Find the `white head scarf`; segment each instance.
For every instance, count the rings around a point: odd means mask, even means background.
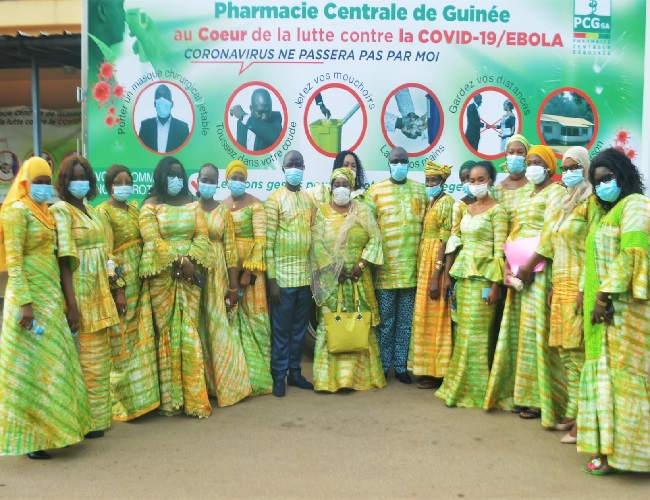
[[[562,202],[564,213],[560,222],[564,221],[578,205],[592,194],[592,188],[588,181],[588,176],[591,163],[588,150],[580,146],[570,147],[563,155],[563,162],[568,158],[572,159],[582,168],[583,174],[583,180],[575,186],[567,189],[567,193],[563,198]]]

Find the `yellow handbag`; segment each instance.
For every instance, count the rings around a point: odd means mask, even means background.
[[[353,312],[342,312],[341,310],[343,299],[343,285],[339,284],[338,292],[337,307],[336,312],[328,313],[324,313],[323,317],[326,333],[326,339],[329,352],[334,354],[339,353],[347,353],[368,350],[369,346],[369,336],[372,312],[360,312],[360,301],[357,283],[353,282],[354,296],[354,302],[357,310]]]

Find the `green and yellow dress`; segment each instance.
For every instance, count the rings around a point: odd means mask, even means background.
[[[108,258],[107,229],[104,218],[90,205],[85,205],[86,213],[63,200],[51,206],[50,210],[56,221],[58,241],[58,258],[69,257],[74,294],[80,314],[78,335],[79,343],[79,358],[87,389],[93,422],[93,430],[104,430],[111,426],[112,412],[110,381],[111,350],[108,333],[111,328],[119,323],[119,318],[111,292],[106,266]]]
[[[109,254],[113,256],[117,266],[122,267],[127,310],[120,318],[120,323],[111,328],[108,333],[111,347],[111,390],[113,419],[120,421],[127,421],[138,417],[160,406],[157,359],[148,279],[143,280],[138,276],[143,245],[139,228],[139,210],[134,201],[124,209],[118,208],[106,203],[101,204],[96,208],[105,218],[109,227],[108,236]]]
[[[369,350],[360,352],[331,354],[328,349],[323,314],[337,311],[338,287],[333,287],[331,292],[319,309],[319,323],[316,336],[313,371],[314,385],[316,391],[335,392],[342,388],[361,390],[384,387],[386,382],[382,368],[379,348],[374,329],[380,322],[379,314],[370,269],[365,269],[357,283],[360,299],[360,310],[373,312],[369,340]],[[331,264],[335,244],[344,224],[347,230],[347,235],[342,245],[347,250],[340,254],[343,259],[343,265],[349,272],[362,258],[375,265],[381,265],[383,261],[381,238],[373,213],[365,204],[352,200],[347,216],[336,211],[329,204],[321,205],[316,215],[312,229],[313,258],[312,267],[317,270],[325,268]],[[343,286],[342,311],[355,311],[353,284],[348,280]],[[353,225],[346,223],[347,217],[355,217]]]
[[[458,208],[461,219],[458,235],[453,234],[448,241],[447,252],[453,252],[462,245],[459,253],[450,271],[450,275],[457,280],[455,291],[457,312],[457,323],[452,357],[443,384],[435,395],[444,400],[447,406],[470,407],[479,408],[483,406],[489,376],[488,355],[490,335],[496,309],[496,303],[488,305],[483,297],[486,289],[491,288],[493,282],[502,282],[504,267],[503,246],[506,240],[508,223],[506,210],[497,203],[481,214],[472,216],[467,209],[467,205],[459,204]]]
[[[255,284],[244,287],[240,296],[234,320],[244,352],[253,396],[271,393],[273,382],[270,370],[270,352],[271,336],[269,312],[266,292],[265,261],[266,231],[266,216],[263,206],[258,200],[243,208],[231,211],[234,223],[238,260],[238,269],[249,270],[256,276]]]
[[[209,243],[204,212],[197,201],[186,205],[148,204],[143,205],[140,212],[140,230],[144,244],[139,272],[142,279],[149,278],[151,302],[156,332],[160,397],[160,413],[170,416],[184,412],[191,416],[208,417],[211,411],[206,385],[202,347],[198,332],[198,322],[201,292],[199,287],[182,279],[172,279],[172,271],[178,255],[188,256],[198,263],[205,263]]]
[[[64,313],[65,303],[60,284],[60,274],[56,251],[56,232],[37,219],[23,201],[17,201],[3,209],[2,217],[8,281],[5,293],[2,330],[0,337],[0,455],[20,455],[40,450],[65,447],[83,440],[85,434],[94,429],[82,372],[72,336]],[[19,325],[21,306],[31,303],[35,319],[44,330],[41,336],[29,331]]]
[[[584,330],[586,357],[580,381],[578,420],[578,452],[607,455],[609,465],[617,469],[650,473],[650,258],[648,238],[650,231],[650,200],[643,195],[632,194],[619,201],[588,234],[586,245],[584,312]],[[591,316],[598,291],[611,295],[614,308],[613,322],[591,325]]]
[[[498,203],[504,207],[508,215],[508,234],[510,233],[514,220],[516,208],[522,204],[525,204],[530,196],[534,189],[534,185],[532,182],[528,182],[517,189],[512,190],[504,188],[503,183],[499,183],[492,188],[491,196]]]
[[[199,334],[203,348],[207,388],[209,394],[215,396],[219,407],[230,406],[245,398],[252,391],[243,349],[236,328],[228,320],[225,302],[225,298],[228,291],[228,268],[237,267],[237,252],[232,214],[224,205],[220,204],[210,212],[206,213],[209,242],[207,254],[202,270],[206,275],[206,282],[202,292],[199,319]]]
[[[444,270],[440,270],[440,281],[439,286],[441,293],[438,300],[431,300],[429,294],[430,283],[434,272],[440,246],[446,244],[451,232],[454,199],[449,195],[445,194],[434,203],[430,202],[424,219],[418,254],[418,278],[408,361],[408,368],[415,375],[435,377],[440,378],[444,377],[452,354],[453,347],[451,313],[449,304],[442,291],[442,282],[444,278]]]
[[[550,329],[548,346],[557,350],[567,378],[567,391],[568,399],[565,417],[575,419],[578,411],[578,393],[580,376],[584,360],[583,329],[583,316],[576,312],[576,298],[579,291],[583,289],[580,285],[580,279],[584,268],[585,250],[585,240],[590,228],[595,226],[600,219],[602,211],[596,200],[595,194],[581,202],[568,214],[562,209],[555,219],[544,226],[537,253],[552,260],[552,285],[553,293],[550,314]]]
[[[546,427],[553,427],[566,410],[566,378],[557,352],[548,350],[548,338],[550,326],[547,299],[550,288],[551,266],[545,266],[543,271],[535,273],[534,281],[520,292],[510,288],[508,292],[484,407],[489,408],[511,409],[513,405],[542,408],[542,424]],[[517,203],[515,217],[508,241],[540,236],[545,222],[555,220],[562,207],[562,199],[566,193],[566,188],[552,182],[539,192]]]

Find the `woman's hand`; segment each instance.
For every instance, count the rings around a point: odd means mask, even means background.
[[[114,300],[118,314],[122,315],[126,313],[127,309],[127,301],[125,296],[125,292],[124,288],[119,288],[114,291]]]
[[[30,304],[26,304],[21,307],[21,317],[19,321],[20,326],[26,329],[31,329],[33,324],[34,318],[32,307],[30,302]]]
[[[499,298],[499,287],[498,283],[494,282],[493,282],[491,286],[491,290],[488,294],[486,303],[490,306],[497,303]]]
[[[238,302],[238,290],[236,289],[229,289],[226,295],[226,304],[228,308],[232,308],[236,306]]]
[[[576,296],[576,300],[575,313],[577,315],[583,315],[584,313],[583,305],[584,299],[584,293],[583,291],[579,291]]]
[[[429,291],[429,296],[431,300],[438,300],[440,297],[440,270],[435,270],[432,277],[430,284]]]
[[[339,273],[338,281],[341,285],[342,284],[350,277],[350,275],[346,268],[344,267],[342,267]]]
[[[250,285],[251,275],[251,270],[247,269],[246,269],[242,271],[241,278],[240,277],[239,284],[244,287],[245,287]]]
[[[350,278],[354,281],[358,281],[363,273],[364,272],[358,264],[355,264],[350,273]]]
[[[68,306],[66,316],[67,321],[69,326],[72,333],[78,333],[80,315],[77,304],[75,303]]]
[[[526,265],[520,267],[518,272],[517,275],[524,283],[525,284],[529,284],[533,281],[534,277],[533,276],[532,269],[529,269],[529,267],[526,263]]]
[[[180,268],[182,276],[182,278],[188,282],[191,282],[195,272],[194,265],[189,258],[185,257],[182,261]]]
[[[553,295],[553,289],[552,287],[549,293],[548,292],[547,301],[547,305],[549,309],[551,308]]]
[[[613,318],[609,315],[606,311],[607,306],[599,304],[598,301],[606,304],[609,299],[607,297],[601,298],[600,293],[598,293],[594,304],[594,308],[591,314],[591,321],[593,325],[605,322],[611,322]]]

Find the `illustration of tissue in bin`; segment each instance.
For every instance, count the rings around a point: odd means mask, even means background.
[[[309,125],[310,133],[315,144],[324,151],[330,153],[338,153],[341,149],[341,137],[343,125],[353,116],[355,112],[359,110],[360,106],[358,103],[347,113],[343,119],[319,119],[313,122]]]

